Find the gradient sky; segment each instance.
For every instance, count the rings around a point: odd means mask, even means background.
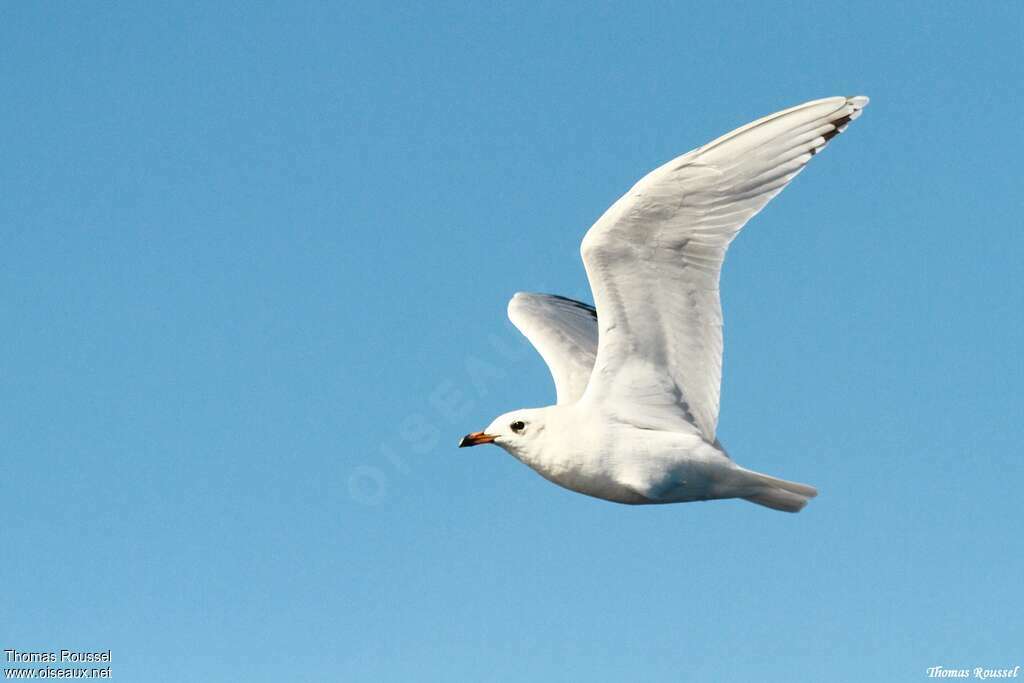
[[[1022,138],[1024,6],[1019,3],[556,3],[528,10],[508,4],[285,3],[6,3],[0,11],[0,128],[5,132],[0,165],[0,520],[2,531],[0,650],[112,649],[114,678],[125,681],[922,680],[927,668],[1024,665],[1022,512]],[[455,449],[458,438],[511,408],[549,404],[555,393],[543,363],[505,319],[505,302],[518,289],[590,298],[577,248],[586,228],[634,181],[661,162],[757,117],[820,96],[869,94],[867,112],[754,221],[733,246],[722,277],[727,337],[719,437],[741,465],[818,486],[822,494],[797,516],[734,501],[631,509],[557,489],[497,448]]]

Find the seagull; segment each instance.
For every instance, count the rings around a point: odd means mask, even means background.
[[[562,296],[516,292],[508,306],[508,316],[540,354],[551,372],[556,391],[556,405],[511,411],[498,417],[485,429],[462,437],[459,448],[494,443],[553,483],[575,492],[622,504],[659,504],[739,498],[779,511],[799,512],[818,491],[812,486],[769,476],[736,465],[716,437],[723,347],[719,278],[726,250],[741,228],[792,180],[817,153],[861,114],[869,98],[859,95],[811,101],[756,120],[664,164],[641,179],[597,220],[582,240],[581,253],[596,307]]]

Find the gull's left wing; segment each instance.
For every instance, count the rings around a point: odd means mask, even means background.
[[[550,371],[555,384],[558,404],[572,403],[579,399],[585,390],[594,365],[598,343],[597,315],[594,308],[584,303],[567,298],[553,295],[520,292],[515,294],[508,304],[508,316],[513,323],[527,338],[542,356]]]
[[[714,442],[718,416],[722,349],[722,318],[719,299],[719,275],[727,248],[740,229],[802,170],[807,162],[859,115],[868,102],[867,97],[835,97],[805,103],[753,122],[665,164],[647,175],[602,215],[586,235],[580,248],[600,318],[600,341],[595,367],[583,400],[596,400],[636,425],[654,429],[677,429],[688,423],[696,427],[707,441]]]

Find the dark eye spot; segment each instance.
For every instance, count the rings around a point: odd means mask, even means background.
[[[513,432],[517,433],[521,433],[525,428],[525,423],[522,421],[514,421],[510,426]]]

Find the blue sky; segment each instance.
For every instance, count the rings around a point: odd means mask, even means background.
[[[1021,520],[1022,252],[1019,121],[1024,11],[1019,3],[859,3],[549,4],[545,5],[280,3],[6,4],[0,11],[1,128],[6,132],[0,171],[0,518],[3,528],[1,649],[112,649],[115,680],[205,680],[922,680],[927,668],[1024,665]],[[542,362],[505,319],[505,301],[518,289],[590,298],[577,248],[588,225],[635,180],[659,163],[761,115],[817,97],[862,93],[873,97],[866,114],[753,222],[733,246],[723,274],[726,344],[719,438],[744,466],[819,486],[822,495],[795,517],[736,501],[644,508],[623,507],[558,490],[496,448],[455,449],[456,440],[506,410],[552,402],[554,391]]]

